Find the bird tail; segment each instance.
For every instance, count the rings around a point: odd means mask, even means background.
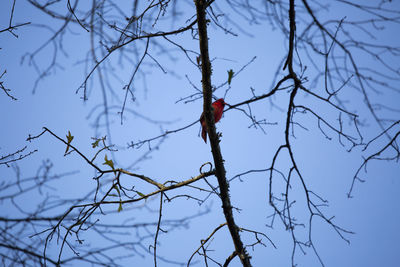
[[[201,135],[205,143],[207,143],[207,131],[205,127],[202,127],[202,130]]]

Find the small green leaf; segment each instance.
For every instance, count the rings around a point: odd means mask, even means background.
[[[228,74],[228,83],[230,86],[234,73],[232,69],[231,68],[228,72],[227,70]]]
[[[70,131],[68,131],[68,135],[66,136],[67,138],[68,143],[71,143],[72,139],[73,141],[74,136],[71,135]]]
[[[66,150],[64,154],[67,154],[68,151],[71,143],[74,137],[74,136],[71,135],[70,131],[68,131],[68,135],[66,135],[67,141],[67,146]]]
[[[113,188],[117,191],[119,196],[120,196],[120,191],[118,187],[116,186],[118,185],[114,185]]]
[[[121,201],[119,204],[118,211],[119,212],[121,212],[123,210]]]
[[[97,139],[96,141],[92,143],[92,148],[94,148],[98,147],[100,139]]]
[[[108,196],[117,197],[119,196],[116,194],[110,193],[112,194],[108,194]]]
[[[141,197],[146,198],[146,196],[142,193],[138,191],[135,192]]]
[[[109,161],[106,154],[104,160],[106,161],[102,164],[105,165],[107,165],[111,167],[112,171],[113,169],[115,174],[116,172],[114,166],[114,164],[112,160],[110,159]]]

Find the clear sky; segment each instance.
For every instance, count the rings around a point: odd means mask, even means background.
[[[49,169],[52,174],[72,173],[55,180],[47,186],[14,199],[20,211],[8,199],[0,202],[0,216],[19,217],[32,210],[47,196],[52,201],[82,197],[96,188],[93,170],[75,152],[64,157],[65,145],[47,133],[30,143],[25,141],[29,135],[38,135],[46,126],[63,139],[70,132],[74,137],[73,144],[89,157],[95,154],[91,137],[107,136],[118,151],[107,155],[114,159],[116,166],[151,177],[160,182],[173,179],[179,181],[198,175],[201,164],[212,160],[210,149],[199,136],[199,124],[136,148],[128,148],[128,144],[154,137],[167,130],[174,130],[190,124],[198,119],[202,111],[202,99],[186,102],[180,100],[197,92],[194,87],[201,88],[200,72],[177,47],[162,39],[150,44],[148,52],[157,62],[148,57],[143,61],[143,72],[139,72],[133,82],[134,101],[128,98],[122,125],[119,114],[125,94],[124,86],[128,83],[145,46],[144,40],[127,47],[128,52],[135,49],[141,52],[130,60],[121,59],[117,53],[111,55],[103,70],[106,78],[105,91],[109,107],[109,130],[103,125],[107,122],[103,112],[104,94],[96,71],[88,86],[88,101],[82,101],[83,89],[77,92],[90,68],[83,61],[89,54],[90,34],[77,25],[69,26],[67,31],[36,54],[33,62],[27,53],[35,53],[51,36],[52,31],[61,27],[63,22],[52,18],[25,1],[16,1],[13,21],[17,23],[32,22],[16,31],[18,38],[7,32],[0,33],[0,72],[7,71],[0,80],[17,100],[13,101],[0,90],[1,131],[0,136],[0,157],[27,146],[26,151],[39,151],[17,163],[21,177],[32,177]],[[309,114],[296,113],[295,138],[291,137],[295,157],[310,190],[329,201],[329,206],[320,208],[338,225],[355,234],[343,234],[350,243],[345,242],[327,223],[315,217],[312,226],[312,240],[325,266],[396,267],[399,262],[398,197],[400,193],[399,164],[395,161],[371,161],[360,175],[366,182],[356,182],[351,198],[346,197],[354,175],[365,158],[377,151],[388,140],[383,138],[364,152],[360,146],[348,152],[350,144],[341,145],[336,133],[323,126],[324,132],[333,139],[329,141],[318,128],[318,120]],[[260,120],[265,119],[267,123],[263,128],[253,127],[248,117],[238,110],[228,110],[216,127],[222,134],[221,150],[225,161],[228,179],[234,178],[230,184],[235,219],[240,227],[264,233],[275,243],[276,249],[264,238],[265,247],[260,245],[248,249],[254,266],[290,266],[293,242],[290,234],[279,220],[270,228],[272,209],[268,202],[269,172],[261,171],[235,177],[244,172],[269,169],[275,151],[284,141],[284,131],[289,92],[282,91],[274,97],[252,104],[251,111]],[[236,72],[250,62],[232,81],[231,86],[223,85],[214,92],[215,97],[225,97],[227,103],[236,104],[252,97],[252,89],[257,96],[269,91],[277,68],[286,54],[287,41],[281,31],[264,20],[250,24],[222,2],[220,8],[233,23],[228,28],[239,36],[227,34],[213,24],[209,27],[209,45],[213,68],[212,84],[218,87],[227,81],[227,70],[232,69]],[[158,256],[184,264],[201,243],[224,220],[219,199],[212,195],[203,203],[182,196],[164,204],[163,221],[203,214],[159,236]],[[96,215],[101,223],[144,222],[157,222],[159,201],[159,196],[136,205],[125,205],[122,213],[117,213],[117,205],[104,207],[105,215]],[[379,130],[365,107],[364,98],[349,85],[342,90],[351,111],[358,113],[365,124],[360,129],[366,141],[378,134]],[[306,226],[296,228],[299,239],[308,240],[308,214],[303,188],[295,175],[289,197],[294,200],[293,215]],[[234,249],[227,229],[222,229],[215,236],[209,247],[209,255],[222,263]],[[397,90],[389,90],[377,85],[377,93],[369,93],[374,102],[398,109],[399,96],[398,80],[384,80]],[[153,259],[147,248],[154,243],[150,236],[132,251],[133,257],[120,261],[127,266],[152,266]],[[182,1],[179,9],[184,15],[174,22],[161,18],[153,31],[176,29],[194,14],[193,1]],[[332,123],[337,125],[338,113],[332,108],[300,94],[295,104],[312,106]],[[381,44],[399,46],[398,24],[379,23],[385,26],[374,41]],[[350,20],[364,19],[364,15],[344,6],[338,8],[332,1],[331,12],[322,11],[322,16]],[[305,254],[296,248],[295,261],[299,266],[319,266],[319,261],[311,248],[305,247]],[[0,30],[8,26],[13,1],[0,1]],[[188,33],[170,37],[192,51],[198,51],[198,42]],[[311,82],[316,74],[304,52],[299,52],[304,64],[309,66],[305,74],[311,81],[305,84],[318,92],[322,86]],[[16,180],[16,167],[0,166],[0,182]],[[106,240],[87,230],[82,236],[93,247],[106,246]],[[357,60],[379,72],[387,72],[366,54],[354,54]],[[52,61],[55,51],[57,55],[56,66],[35,86],[38,76],[37,67],[43,72]],[[208,195],[193,188],[180,190],[168,196],[189,194],[202,200]],[[142,183],[124,178],[126,183],[145,193],[155,189]],[[282,154],[277,166],[286,176],[289,170],[287,154]],[[134,241],[139,234],[128,228],[119,238]],[[61,14],[68,14],[67,3],[59,3],[55,10]],[[382,109],[380,115],[396,120],[399,114]],[[255,240],[252,234],[242,233],[244,243],[251,244]],[[368,34],[355,31],[356,38],[362,41],[371,39]],[[345,121],[344,130],[356,135],[354,126]],[[277,174],[275,195],[279,195],[282,184]],[[30,243],[29,229],[21,233],[21,238]],[[64,207],[49,211],[48,216],[65,212]],[[394,57],[387,60],[397,69],[399,60]],[[139,233],[154,233],[156,227],[149,227]],[[203,258],[196,256],[197,266],[203,266]],[[57,250],[55,241],[49,249],[54,254]],[[160,259],[160,266],[174,266]],[[90,195],[83,203],[89,203],[94,197]],[[389,7],[400,11],[398,3]],[[211,177],[207,179],[215,186],[217,182]],[[1,198],[12,191],[1,191]],[[203,181],[197,185],[208,188]],[[104,155],[96,162],[101,165]],[[231,266],[240,265],[237,259]],[[66,257],[73,255],[66,249]],[[340,31],[338,37],[346,37]]]

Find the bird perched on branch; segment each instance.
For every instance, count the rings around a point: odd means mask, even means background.
[[[214,116],[214,120],[216,124],[221,118],[223,113],[223,112],[225,104],[224,100],[225,99],[221,98],[212,103],[212,109]],[[205,143],[207,143],[207,126],[206,121],[204,116],[204,112],[201,114],[200,121],[202,128],[202,130],[201,135]]]

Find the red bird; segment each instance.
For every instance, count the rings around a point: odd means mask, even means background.
[[[212,107],[214,116],[214,120],[216,124],[221,118],[223,113],[223,112],[225,104],[224,99],[222,98],[212,103]],[[207,127],[205,118],[203,113],[202,113],[200,118],[200,122],[202,127],[202,131],[201,135],[205,143],[207,143]]]

